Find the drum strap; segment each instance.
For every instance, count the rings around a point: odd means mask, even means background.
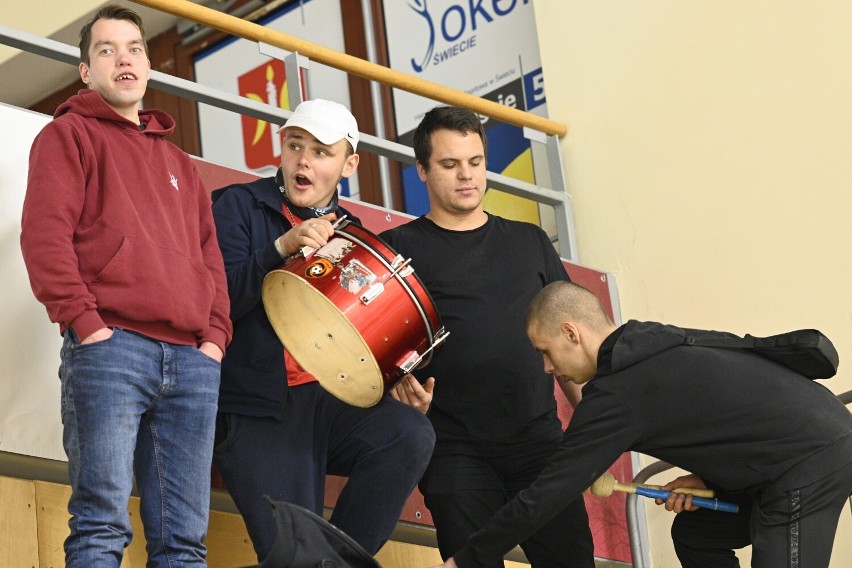
[[[282,203],[282,212],[288,220],[293,228],[304,221],[304,219],[295,216],[291,210],[288,204],[285,199]],[[336,213],[332,212],[335,220],[337,217]]]

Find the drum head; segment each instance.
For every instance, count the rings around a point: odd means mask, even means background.
[[[273,270],[264,278],[262,296],[265,310],[274,330],[291,355],[302,368],[316,377],[323,388],[337,398],[351,405],[365,408],[375,405],[384,394],[384,384],[381,369],[365,340],[335,304],[303,278],[285,270]]]

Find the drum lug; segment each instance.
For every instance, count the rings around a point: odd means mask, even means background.
[[[406,356],[397,363],[397,368],[400,370],[401,374],[407,374],[418,367],[426,356],[447,339],[449,333],[442,327],[434,336],[432,344],[424,351],[422,355],[414,351],[409,352]]]
[[[416,351],[410,351],[406,356],[397,363],[397,367],[402,375],[407,374],[415,368],[422,358]]]
[[[384,292],[384,285],[380,282],[378,282],[373,284],[360,296],[360,300],[366,305],[367,305],[377,297]]]
[[[397,255],[391,264],[392,271],[389,276],[390,277],[397,275],[404,278],[410,275],[415,270],[410,266],[411,258],[406,259],[400,255]]]

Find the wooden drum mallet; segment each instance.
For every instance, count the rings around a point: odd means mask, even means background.
[[[734,513],[738,512],[738,505],[713,498],[715,494],[712,490],[696,488],[678,488],[671,491],[663,490],[661,486],[630,483],[619,483],[610,473],[605,473],[590,486],[591,493],[597,496],[608,497],[615,491],[638,494],[646,497],[665,500],[673,493],[693,495],[692,504],[695,506],[708,509]]]

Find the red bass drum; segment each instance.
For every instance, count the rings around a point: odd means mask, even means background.
[[[432,299],[410,264],[372,233],[360,226],[344,219],[335,224],[335,235],[320,249],[307,249],[268,274],[263,281],[262,294],[265,311],[277,335],[299,365],[317,378],[325,390],[346,403],[361,407],[371,407],[406,374],[429,363],[435,350],[447,337]]]

